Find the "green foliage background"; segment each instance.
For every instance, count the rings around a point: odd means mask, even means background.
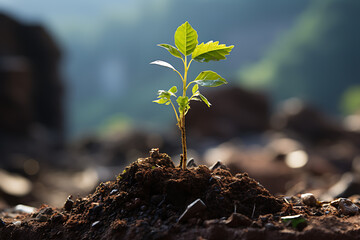
[[[345,91],[360,82],[360,1],[348,0],[328,0],[326,1],[314,1],[310,6],[300,17],[294,28],[281,40],[272,47],[262,60],[255,64],[241,69],[238,75],[239,81],[249,86],[259,88],[265,88],[269,90],[276,101],[296,96],[315,104],[329,113],[336,114],[340,113],[342,109],[348,109],[346,113],[350,113],[349,106],[340,107],[340,102]],[[353,101],[349,98],[348,104]]]

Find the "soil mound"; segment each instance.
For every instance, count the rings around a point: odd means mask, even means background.
[[[115,180],[100,184],[93,193],[84,198],[74,199],[70,196],[66,201],[63,208],[57,209],[44,205],[33,213],[15,214],[0,212],[0,239],[28,240],[37,239],[90,239],[177,239],[206,239],[210,240],[221,239],[327,239],[359,239],[360,233],[360,201],[341,198],[331,202],[319,202],[312,193],[301,195],[275,198],[260,184],[245,173],[233,175],[221,164],[210,168],[203,166],[193,167],[183,170],[175,166],[168,155],[154,148],[148,158],[140,158],[129,166]]]
[[[6,224],[0,231],[0,236],[12,239],[54,239],[114,239],[120,237],[124,239],[152,239],[173,234],[180,230],[182,225],[190,224],[195,225],[202,225],[205,220],[212,219],[228,218],[234,212],[240,213],[244,217],[253,218],[261,215],[279,212],[283,206],[283,202],[273,196],[255,180],[250,178],[246,173],[233,176],[228,170],[222,167],[212,170],[205,166],[189,168],[185,171],[175,166],[168,155],[164,153],[159,153],[158,149],[153,149],[148,158],[140,158],[125,169],[123,173],[118,176],[116,181],[111,181],[99,184],[94,193],[84,198],[73,199],[69,197],[66,202],[63,209],[53,209],[45,205],[32,215],[23,215],[17,224]],[[179,221],[180,217],[189,204],[190,204],[199,198],[204,205],[201,211],[196,211]]]

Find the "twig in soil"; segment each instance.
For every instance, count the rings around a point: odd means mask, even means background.
[[[251,217],[252,219],[254,216],[255,211],[256,207],[256,204],[254,204],[254,205]]]
[[[238,201],[234,201],[234,213],[238,212],[237,211],[237,205]]]

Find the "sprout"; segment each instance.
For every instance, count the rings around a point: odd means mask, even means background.
[[[173,108],[177,121],[177,125],[181,131],[182,147],[182,152],[180,165],[184,170],[186,169],[187,153],[186,139],[185,122],[185,117],[189,110],[191,101],[202,101],[209,107],[211,106],[210,102],[199,92],[199,86],[210,87],[216,87],[227,83],[227,81],[215,72],[209,70],[201,72],[193,81],[188,82],[188,71],[192,62],[195,61],[200,62],[219,61],[227,58],[225,56],[229,54],[234,46],[227,46],[218,42],[208,41],[210,42],[198,44],[198,37],[197,33],[188,22],[186,22],[178,27],[175,33],[174,38],[176,47],[168,44],[159,44],[157,45],[169,51],[173,56],[182,60],[184,67],[184,73],[182,74],[169,63],[159,60],[154,61],[149,64],[154,64],[169,68],[176,72],[180,77],[182,84],[182,94],[178,96],[175,94],[179,91],[175,85],[168,90],[159,90],[157,99],[153,101],[154,103],[169,105]],[[187,96],[187,89],[192,86],[192,93],[190,97]],[[176,98],[178,108],[175,107],[172,97]]]

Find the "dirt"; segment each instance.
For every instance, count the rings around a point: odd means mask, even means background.
[[[212,170],[203,165],[182,170],[174,165],[169,156],[164,153],[159,153],[158,149],[152,149],[148,158],[140,158],[129,166],[113,181],[102,183],[96,188],[95,192],[83,198],[74,198],[70,196],[65,202],[64,207],[60,209],[54,208],[44,205],[33,213],[22,213],[14,214],[5,211],[1,213],[0,230],[0,239],[210,239],[328,239],[360,239],[360,218],[357,211],[349,213],[340,208],[337,203],[316,202],[311,206],[306,205],[299,196],[284,197],[271,195],[261,184],[244,173],[232,175],[226,167],[221,165],[217,168]],[[282,217],[300,215],[301,223],[296,225],[294,220],[286,222]],[[353,200],[356,209],[358,200]]]

